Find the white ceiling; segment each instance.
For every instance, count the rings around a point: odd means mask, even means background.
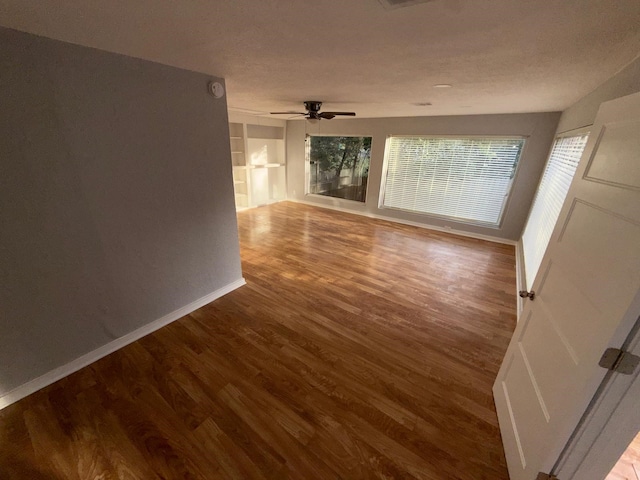
[[[438,0],[393,10],[386,10],[375,0],[0,0],[0,24],[11,28],[224,77],[227,84],[229,108],[258,112],[299,109],[303,100],[324,100],[324,110],[353,110],[361,117],[530,112],[563,110],[615,74],[640,53],[640,0]],[[431,86],[441,83],[453,84],[453,88],[437,89]],[[433,106],[415,106],[430,101]]]

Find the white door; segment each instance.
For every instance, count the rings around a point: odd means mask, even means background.
[[[527,300],[493,389],[510,476],[512,480],[535,480],[539,471],[549,473],[606,372],[597,365],[606,347],[621,345],[640,312],[640,93],[602,104],[532,290],[536,292],[534,300]]]

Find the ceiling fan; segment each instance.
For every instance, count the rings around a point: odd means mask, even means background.
[[[314,120],[327,119],[331,119],[337,116],[356,116],[355,112],[320,112],[322,102],[318,101],[303,101],[307,113],[289,111],[285,112],[269,112],[272,114],[280,114],[299,115],[304,116],[308,119]]]

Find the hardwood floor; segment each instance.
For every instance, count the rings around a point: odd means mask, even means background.
[[[605,480],[640,480],[640,432],[631,443],[613,468]]]
[[[86,479],[367,479],[508,480],[492,396],[491,387],[515,325],[515,261],[512,247],[286,202],[239,213],[239,223],[245,286],[64,379],[0,411],[0,479]]]

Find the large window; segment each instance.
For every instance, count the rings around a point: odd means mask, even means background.
[[[526,280],[528,289],[531,289],[559,215],[587,141],[588,133],[580,135],[557,138],[549,158],[532,207],[523,235],[523,246]]]
[[[370,160],[371,144],[371,137],[331,136],[308,136],[307,141],[309,164],[310,168],[308,193],[328,196],[363,202],[365,201]]]
[[[388,142],[386,182],[381,206],[413,212],[446,217],[462,222],[498,226],[500,222],[524,142],[524,138],[499,138],[495,137],[477,138],[390,137]]]

